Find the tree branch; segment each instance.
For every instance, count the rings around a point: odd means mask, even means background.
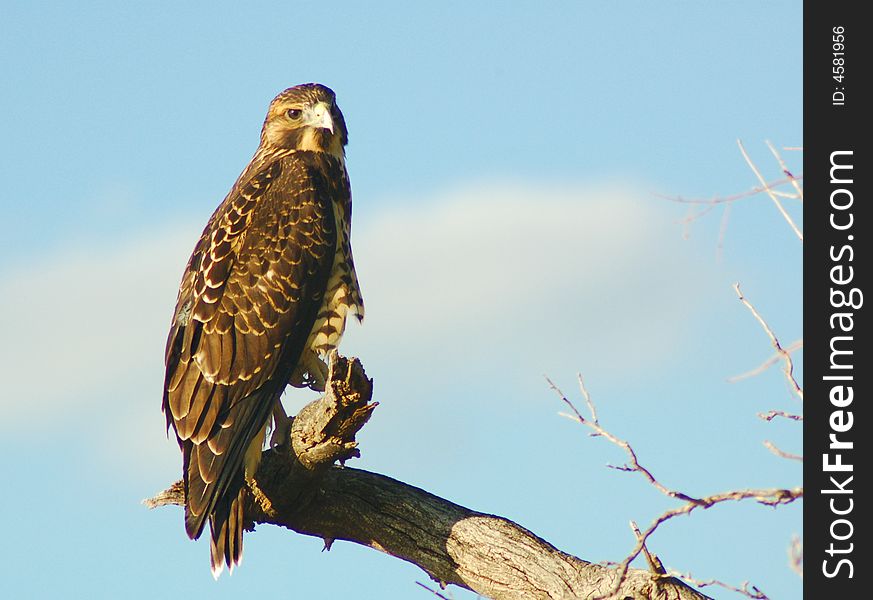
[[[793,392],[798,396],[800,400],[803,400],[803,390],[797,381],[794,375],[794,366],[791,353],[784,348],[767,322],[744,295],[740,289],[740,285],[737,281],[733,287],[739,299],[749,310],[765,331],[778,355],[783,359],[785,364],[784,371],[785,376]]]
[[[770,197],[783,217],[789,225],[797,237],[803,242],[803,235],[793,220],[780,201],[778,195],[767,182],[747,153],[741,141],[738,138],[737,144],[745,160],[756,176],[764,189]],[[783,168],[793,185],[798,189],[796,179],[787,169]],[[781,158],[776,154],[777,160],[781,162]]]
[[[504,518],[471,510],[418,488],[375,473],[332,465],[337,460],[345,460],[358,454],[354,435],[366,422],[376,404],[370,402],[373,387],[358,361],[334,356],[326,395],[305,407],[294,420],[290,445],[264,452],[260,468],[251,484],[253,500],[245,511],[251,528],[262,523],[282,526],[302,534],[322,538],[327,550],[335,540],[345,540],[367,546],[417,565],[442,586],[454,584],[495,600],[510,599],[607,598],[621,577],[615,568],[591,563],[560,551],[519,525]],[[708,598],[675,578],[632,568],[626,572],[613,599],[704,599]],[[182,483],[178,482],[145,503],[151,507],[185,504]]]
[[[653,521],[645,531],[640,531],[635,522],[631,522],[637,542],[632,550],[616,568],[618,577],[609,593],[619,594],[616,590],[630,572],[629,566],[641,552],[645,555],[655,573],[664,571],[659,559],[653,557],[646,546],[646,542],[662,524],[680,515],[687,515],[699,508],[703,510],[728,502],[752,500],[764,505],[773,507],[793,502],[803,497],[803,488],[782,489],[778,488],[735,490],[713,494],[700,498],[696,498],[677,490],[668,488],[657,480],[651,471],[640,463],[636,453],[629,443],[617,437],[600,425],[594,404],[580,374],[578,378],[579,387],[590,413],[590,418],[585,418],[569,398],[546,376],[546,380],[551,388],[571,410],[573,414],[558,413],[593,430],[590,436],[603,437],[624,450],[630,459],[629,463],[621,466],[607,465],[618,470],[639,473],[656,489],[668,497],[683,501],[682,505],[665,511]],[[688,582],[701,587],[716,584],[758,600],[769,600],[756,586],[750,592],[747,584],[741,589],[717,581],[701,582],[689,579],[673,571],[666,574],[678,576]],[[796,457],[780,452],[783,457]],[[770,451],[778,450],[773,446]]]

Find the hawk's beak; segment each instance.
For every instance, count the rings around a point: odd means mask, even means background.
[[[310,117],[307,121],[307,125],[317,128],[328,129],[332,134],[334,131],[334,126],[330,110],[330,106],[323,102],[318,102],[313,108],[311,112]]]

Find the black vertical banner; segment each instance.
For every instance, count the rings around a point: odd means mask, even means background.
[[[867,302],[873,302],[869,286],[871,221],[869,180],[871,176],[869,120],[871,109],[869,19],[861,16],[862,3],[809,1],[804,5],[804,388],[804,598],[815,599],[872,597],[865,575],[871,567],[869,547],[873,544],[865,518],[870,509],[871,461],[873,430],[868,409],[873,368],[869,358],[873,339],[870,334]]]

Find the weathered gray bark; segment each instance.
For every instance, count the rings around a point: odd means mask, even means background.
[[[294,531],[324,539],[328,548],[337,539],[362,544],[415,564],[442,585],[457,584],[494,600],[517,599],[599,598],[612,592],[619,576],[614,568],[593,564],[560,551],[532,533],[507,519],[473,511],[386,476],[361,470],[338,467],[333,464],[358,455],[354,435],[365,424],[376,404],[370,403],[372,384],[358,361],[335,357],[326,395],[307,406],[296,416],[291,433],[291,450],[266,451],[252,487],[253,500],[246,512],[252,528],[259,523],[279,525]],[[660,577],[650,572],[631,569],[626,575],[615,598],[650,599],[703,599],[708,598],[675,579]],[[180,481],[148,502],[152,506],[185,503]]]

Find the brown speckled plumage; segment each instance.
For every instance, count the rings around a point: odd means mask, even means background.
[[[254,158],[209,220],[185,270],[167,343],[163,410],[178,439],[183,457],[183,479],[186,491],[185,524],[189,537],[199,538],[208,519],[211,528],[213,573],[239,562],[242,552],[242,512],[245,494],[245,455],[250,446],[259,446],[279,397],[308,350],[324,355],[339,343],[347,312],[352,309],[362,318],[363,306],[352,259],[350,243],[351,195],[343,155],[348,132],[331,90],[320,85],[308,84],[288,89],[272,101]],[[318,108],[294,120],[293,110]],[[333,130],[313,125],[309,118],[332,124]]]

